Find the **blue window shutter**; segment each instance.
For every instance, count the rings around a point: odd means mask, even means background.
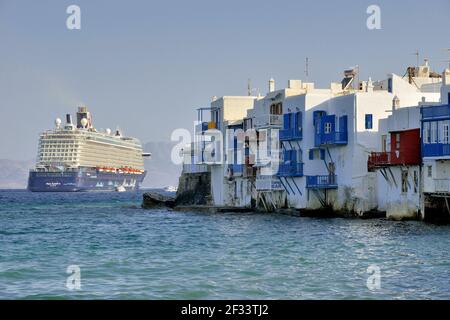
[[[365,129],[372,129],[373,127],[373,115],[371,114],[366,114],[365,117]]]
[[[283,150],[283,161],[286,162],[289,158],[289,150],[285,150],[284,152]]]
[[[339,117],[339,128],[340,132],[347,132],[347,115],[346,115]]]
[[[297,161],[296,156],[296,150],[290,150],[290,159],[292,162],[296,162]]]
[[[309,152],[309,160],[314,160],[314,149],[310,149]]]
[[[320,149],[320,159],[323,160],[325,159],[325,149]]]
[[[302,124],[302,114],[300,111],[296,113],[296,117],[297,121],[296,128],[301,128]]]
[[[290,114],[287,113],[283,115],[283,127],[284,129],[288,129],[290,125],[289,123],[290,121],[289,122],[290,118]]]
[[[290,128],[295,128],[296,126],[297,120],[295,114],[296,113],[292,113],[291,112],[290,117],[291,115]]]

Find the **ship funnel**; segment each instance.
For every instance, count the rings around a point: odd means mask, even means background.
[[[66,123],[68,124],[72,124],[72,118],[71,114],[66,114]]]

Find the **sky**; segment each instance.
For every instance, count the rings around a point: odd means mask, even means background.
[[[177,128],[191,129],[196,118],[195,108],[208,105],[212,96],[233,95],[246,95],[248,78],[262,94],[267,93],[268,81],[273,76],[277,88],[285,87],[289,79],[305,79],[305,57],[309,58],[309,80],[322,87],[328,87],[331,81],[341,81],[343,70],[357,64],[360,68],[360,79],[382,79],[392,72],[403,75],[407,66],[416,64],[415,50],[419,50],[421,59],[428,58],[433,69],[439,72],[443,70],[450,55],[444,48],[450,48],[450,0],[406,1],[346,0],[334,1],[322,0],[306,1],[294,0],[160,1],[42,0],[38,1],[0,0],[0,105],[2,120],[2,132],[0,140],[0,158],[26,160],[35,158],[39,133],[54,126],[54,119],[75,112],[78,105],[85,103],[93,114],[96,128],[121,128],[125,134],[139,138],[143,142],[169,140],[171,132]],[[74,4],[81,8],[81,30],[70,30],[66,28],[67,7]],[[367,6],[377,4],[381,11],[381,30],[367,29]]]

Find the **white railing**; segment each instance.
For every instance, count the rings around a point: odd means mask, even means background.
[[[275,177],[269,176],[261,176],[256,178],[256,190],[261,191],[263,191],[284,190],[282,185],[279,179]]]
[[[265,114],[265,115],[256,116],[254,119],[254,127],[257,128],[269,127],[274,126],[278,127],[282,125],[282,115],[269,114]]]
[[[183,173],[200,173],[207,172],[208,170],[207,165],[201,164],[183,164]]]
[[[438,192],[446,193],[450,193],[450,180],[448,179],[434,179],[435,187],[435,191]]]

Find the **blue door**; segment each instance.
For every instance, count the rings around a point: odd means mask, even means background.
[[[333,143],[334,139],[335,127],[335,122],[336,118],[335,115],[328,115],[323,117],[322,118],[322,126],[321,128],[322,132],[322,136],[323,134],[321,143],[324,144]]]

